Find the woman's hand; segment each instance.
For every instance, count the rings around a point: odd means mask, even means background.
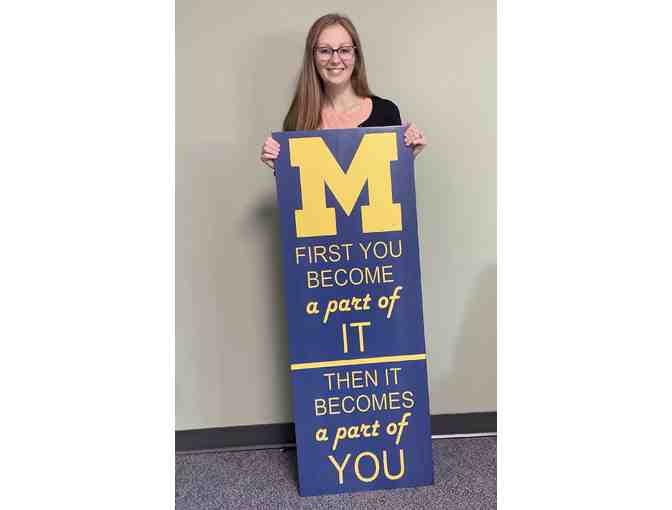
[[[427,143],[426,139],[421,131],[417,127],[414,123],[410,123],[407,128],[404,137],[406,146],[411,146],[413,150],[413,157],[417,156],[425,147]]]
[[[274,161],[278,158],[280,150],[280,144],[276,141],[269,135],[265,140],[262,147],[261,152],[261,161],[272,169],[274,169]]]

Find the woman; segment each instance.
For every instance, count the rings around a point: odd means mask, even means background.
[[[354,25],[347,17],[336,14],[328,14],[315,21],[307,36],[302,69],[294,97],[283,124],[284,131],[402,125],[398,108],[393,102],[373,95],[368,86],[364,57],[360,40]],[[412,147],[414,156],[420,153],[427,144],[421,131],[412,122],[405,132],[405,144]],[[264,141],[261,153],[261,161],[273,169],[280,150],[280,144],[269,136]]]

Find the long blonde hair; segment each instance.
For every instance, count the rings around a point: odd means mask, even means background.
[[[368,86],[364,57],[361,42],[354,26],[348,17],[338,14],[328,14],[321,17],[314,22],[309,31],[306,40],[303,62],[296,89],[292,102],[283,124],[283,130],[288,131],[318,129],[320,122],[320,114],[326,100],[326,96],[323,82],[317,71],[314,56],[315,47],[322,31],[327,27],[338,24],[348,32],[356,48],[355,66],[351,77],[351,81],[354,92],[361,97],[369,97],[373,95]]]

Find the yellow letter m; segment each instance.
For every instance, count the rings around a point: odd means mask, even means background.
[[[366,233],[398,231],[402,230],[401,209],[400,204],[392,202],[392,191],[390,162],[397,160],[396,132],[387,133],[369,133],[364,135],[348,169],[345,173],[321,137],[295,138],[289,140],[291,166],[299,167],[302,208],[295,211],[297,237],[307,237],[333,235],[337,234],[336,217],[335,208],[326,207],[326,186],[328,186],[345,213],[350,216],[365,185],[368,181],[369,206],[361,206],[362,231]]]

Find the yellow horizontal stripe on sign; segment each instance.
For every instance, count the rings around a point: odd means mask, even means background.
[[[296,370],[316,368],[347,366],[382,363],[409,361],[422,360],[426,360],[426,353],[421,354],[400,355],[392,356],[388,356],[367,358],[336,360],[319,362],[299,363],[291,364],[290,366],[291,370]]]

